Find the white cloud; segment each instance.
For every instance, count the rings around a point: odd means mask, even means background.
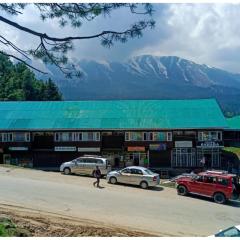
[[[238,19],[240,15],[240,4],[155,4],[156,11],[154,15],[156,22],[156,28],[145,32],[142,38],[131,40],[124,44],[117,43],[113,48],[109,49],[101,47],[99,39],[79,41],[74,42],[75,50],[69,53],[69,57],[75,59],[80,59],[84,58],[93,59],[100,61],[121,61],[131,56],[144,54],[163,55],[173,55],[185,58],[199,63],[203,63],[239,73],[240,49],[240,36],[239,32],[240,26],[240,22]],[[18,23],[40,32],[45,32],[51,35],[62,36],[91,34],[108,29],[121,30],[126,28],[130,24],[143,17],[142,15],[133,16],[123,9],[119,10],[109,18],[98,17],[95,21],[84,23],[80,29],[73,29],[70,27],[60,28],[56,20],[41,22],[38,11],[34,6],[29,6],[22,15],[10,18],[18,21]],[[4,34],[12,41],[25,49],[30,48],[37,44],[39,40],[35,37],[17,30],[5,24],[0,22],[0,34]],[[4,47],[0,44],[0,48]]]
[[[161,40],[156,44],[151,46],[146,44],[146,45],[143,49],[139,49],[132,53],[138,55],[142,54],[165,55],[174,55],[186,58],[200,63],[204,63],[234,71],[239,71],[236,62],[238,59],[232,54],[226,62],[227,57],[220,53],[224,52],[228,53],[237,50],[239,56],[240,36],[239,32],[240,24],[238,17],[240,14],[240,4],[172,4],[167,11],[168,18],[165,22],[165,26],[170,32],[169,36]]]

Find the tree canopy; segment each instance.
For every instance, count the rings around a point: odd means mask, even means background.
[[[149,18],[132,23],[127,29],[120,31],[110,29],[102,30],[91,35],[84,36],[82,35],[76,36],[58,37],[45,34],[47,33],[38,32],[33,29],[21,25],[0,14],[0,21],[21,31],[32,35],[38,37],[39,42],[34,49],[23,49],[10,40],[6,36],[0,35],[0,51],[5,55],[16,59],[36,70],[40,71],[27,62],[32,58],[39,59],[46,63],[56,65],[67,77],[80,76],[82,73],[77,71],[74,65],[68,65],[67,52],[73,49],[73,41],[98,38],[103,46],[110,47],[116,42],[120,42],[124,43],[133,38],[137,38],[141,37],[145,29],[154,27],[155,23],[151,18],[153,11],[153,6],[147,3],[143,4],[123,3],[36,3],[32,5],[37,8],[39,12],[39,16],[42,21],[49,19],[57,19],[61,28],[70,25],[74,28],[79,28],[84,24],[100,16],[104,16],[113,14],[114,10],[121,8],[125,8],[129,10],[131,14],[147,16]],[[0,9],[9,15],[16,15],[23,14],[27,4],[20,3],[16,4],[0,3]],[[8,49],[6,50],[1,50],[1,45]]]
[[[33,101],[42,100],[44,101],[49,100],[55,101],[56,100],[62,100],[62,96],[57,87],[51,79],[46,80],[48,81],[37,80],[34,74],[26,65],[22,63],[18,63],[14,65],[9,59],[9,58],[1,54],[0,55],[0,101],[18,101],[29,100]]]

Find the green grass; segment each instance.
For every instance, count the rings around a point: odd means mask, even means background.
[[[240,160],[240,148],[236,147],[224,147],[223,151],[224,149],[224,151],[233,153],[237,155]]]
[[[5,217],[1,217],[3,218],[0,218],[0,237],[25,237],[30,236],[30,233],[27,231],[23,229],[19,228],[9,219]]]

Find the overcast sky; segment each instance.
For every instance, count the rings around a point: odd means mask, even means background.
[[[201,63],[231,71],[240,73],[239,63],[240,61],[240,22],[239,18],[240,14],[240,4],[154,4],[155,10],[153,17],[156,21],[156,25],[155,29],[145,31],[143,38],[130,40],[124,44],[119,43],[109,49],[105,48],[100,45],[100,40],[86,40],[74,42],[75,49],[69,55],[74,58],[81,59],[86,58],[101,61],[124,61],[133,56],[147,54],[162,56],[166,55],[177,56]],[[87,22],[79,29],[74,29],[67,27],[63,29],[59,28],[56,21],[48,21],[43,23],[38,16],[38,11],[30,5],[24,12],[24,14],[16,17],[5,15],[11,20],[15,19],[19,24],[33,28],[38,31],[47,33],[53,36],[82,35],[100,32],[103,30],[124,30],[130,24],[143,17],[142,15],[134,16],[124,9],[113,12],[112,17],[98,18],[92,22]],[[4,34],[8,38],[18,45],[26,49],[38,42],[38,39],[0,22],[0,34]]]

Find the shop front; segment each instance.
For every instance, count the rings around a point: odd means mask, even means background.
[[[15,146],[17,147],[9,147],[6,149],[5,150],[3,154],[3,163],[6,164],[17,165],[17,166],[33,168],[33,160],[32,155],[30,151],[29,147],[21,147]]]
[[[169,161],[171,154],[171,152],[168,148],[166,143],[160,143],[158,144],[150,144],[149,147],[149,167],[154,168],[161,168],[170,167],[170,161]]]
[[[206,141],[204,142],[198,142],[197,147],[197,166],[204,166],[207,168],[220,168],[221,166],[221,151],[224,146],[223,147],[223,142],[219,141],[218,142],[210,141]]]
[[[175,146],[172,150],[171,157],[171,167],[176,168],[190,168],[195,167],[197,166],[196,159],[196,148],[193,147],[193,141],[175,141]]]
[[[128,148],[127,146],[127,151],[125,152],[124,157],[125,166],[143,166],[147,167],[148,154],[145,147],[141,146],[129,146]]]

